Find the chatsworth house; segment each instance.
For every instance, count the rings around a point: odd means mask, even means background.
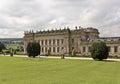
[[[76,53],[80,55],[90,55],[90,47],[93,42],[105,42],[108,47],[109,51],[109,55],[114,56],[120,56],[120,37],[99,37],[100,31],[99,33],[98,29],[90,27],[86,28],[82,28],[81,26],[77,27],[77,26],[72,30],[68,27],[66,27],[62,29],[49,30],[45,31],[46,30],[42,31],[38,31],[34,32],[35,31],[28,31],[30,32],[26,31],[24,34],[24,50],[26,54],[26,51],[27,45],[30,41],[31,42],[35,41],[40,43],[41,49],[41,55],[45,55],[48,51],[49,50],[50,50],[52,55],[57,55],[61,54],[61,52],[63,49],[65,54],[70,54],[73,48],[74,50],[75,48]]]

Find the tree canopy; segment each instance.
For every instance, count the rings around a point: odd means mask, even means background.
[[[40,55],[40,44],[36,42],[29,42],[27,46],[27,53],[29,57],[34,57]]]
[[[0,53],[4,48],[5,50],[5,45],[4,44],[0,42]]]
[[[96,60],[100,60],[107,59],[108,55],[108,48],[104,42],[96,42],[98,43],[93,43],[91,46],[90,50],[92,58]]]

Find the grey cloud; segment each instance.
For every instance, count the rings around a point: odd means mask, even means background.
[[[22,33],[24,30],[28,30],[32,29],[36,30],[54,28],[66,26],[71,26],[69,27],[73,28],[73,26],[80,25],[84,27],[92,26],[97,28],[100,30],[101,34],[101,36],[120,36],[120,34],[116,32],[118,32],[120,26],[119,21],[120,23],[120,1],[118,0],[111,0],[113,1],[106,0],[102,0],[98,1],[94,0],[44,0],[46,1],[40,0],[12,0],[10,1],[6,0],[2,0],[3,4],[0,3],[0,26],[1,32],[3,28],[6,29],[11,29],[7,31],[13,30],[17,32],[22,32],[19,34],[24,34]],[[114,30],[115,33],[109,34]],[[116,31],[114,29],[115,27]],[[4,33],[3,36],[4,38]]]

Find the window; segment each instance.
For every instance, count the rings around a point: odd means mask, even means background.
[[[43,45],[43,40],[41,40],[41,45]]]
[[[57,39],[57,45],[59,45],[59,39]]]
[[[45,52],[47,52],[47,47],[45,47]]]
[[[112,47],[108,46],[108,52],[111,52],[111,48]]]
[[[47,45],[47,40],[45,40],[45,45]]]
[[[64,49],[64,47],[61,48]]]
[[[62,40],[61,38],[61,44],[65,43],[64,42],[63,38]]]
[[[116,46],[114,46],[114,52],[118,52],[118,47]]]
[[[53,47],[53,52],[55,52],[55,47]]]
[[[57,52],[59,52],[59,47],[57,47]]]
[[[72,45],[74,42],[74,38],[72,38]]]
[[[53,45],[55,45],[55,39],[53,39]]]
[[[86,51],[86,47],[83,47],[83,52],[85,52]]]
[[[51,45],[51,40],[49,40],[49,45]]]

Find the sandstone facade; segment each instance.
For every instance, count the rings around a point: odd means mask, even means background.
[[[56,54],[58,55],[62,54],[63,49],[65,54],[70,54],[72,50],[72,49],[76,49],[75,50],[77,54],[85,55],[89,55],[90,53],[90,47],[93,42],[98,42],[102,41],[106,43],[109,48],[109,54],[113,56],[120,56],[120,37],[99,37],[99,31],[96,29],[91,27],[87,28],[75,27],[75,29],[73,30],[69,30],[71,29],[67,27],[67,28],[56,30],[58,29],[54,30],[41,31],[33,32],[34,31],[25,32],[24,39],[24,50],[26,54],[26,48],[28,43],[31,42],[35,41],[40,43],[41,49],[41,55],[43,55],[47,54],[48,50],[50,50],[52,55]]]

